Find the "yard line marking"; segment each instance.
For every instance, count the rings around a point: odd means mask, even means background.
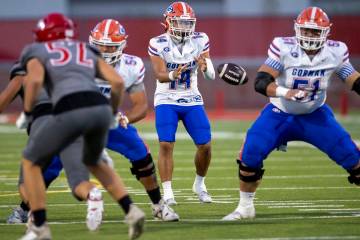
[[[359,211],[360,209],[360,208],[343,208],[335,209],[337,208],[322,209],[324,208],[316,209],[312,209],[308,208],[310,209],[299,209],[300,212],[313,211]]]
[[[262,187],[264,188],[259,187],[257,191],[278,190],[325,190],[350,189],[354,189],[358,188],[354,186],[343,187],[345,186],[340,186],[338,187]],[[239,191],[239,188],[208,188],[209,191]],[[50,194],[57,193],[68,193],[72,191],[68,188],[64,190],[49,190],[46,192]],[[138,192],[142,194],[145,193],[143,189],[135,189],[127,188],[128,191],[132,193],[136,193]],[[6,191],[6,194],[0,194],[0,197],[9,196],[15,196],[13,195],[14,194],[18,195],[17,191],[13,191],[12,195],[11,191]],[[174,190],[175,194],[176,192],[187,191],[193,191],[189,188],[185,188],[187,189],[178,189]],[[2,193],[1,190],[0,193]]]
[[[214,131],[210,134],[212,134],[212,139],[238,140],[243,140],[246,134],[245,132],[241,132],[219,131]],[[24,131],[18,129],[13,126],[5,125],[0,125],[0,133],[24,133]],[[158,140],[158,136],[156,132],[143,132],[139,135],[146,140]],[[181,131],[176,133],[176,140],[186,140],[191,141],[191,139],[187,132],[186,132]],[[292,147],[309,147],[314,148],[314,146],[304,142],[289,142],[288,145]],[[356,144],[360,144],[360,139],[354,139],[354,140]]]
[[[305,237],[284,237],[266,238],[224,238],[208,239],[211,240],[336,240],[340,239],[347,240],[355,239],[359,239],[359,236],[309,236]]]
[[[251,221],[252,223],[257,222],[264,222],[280,220],[301,220],[316,219],[320,219],[353,218],[360,218],[360,214],[359,216],[335,215],[326,215],[324,216],[300,216],[280,217],[260,218],[256,218],[251,220],[237,221],[240,225],[241,222],[247,222]],[[184,223],[205,222],[203,223],[210,222],[216,222],[225,224],[228,223],[233,223],[236,221],[223,221],[219,219],[181,219],[180,223]],[[48,224],[53,225],[61,225],[78,224],[82,224],[86,223],[83,221],[59,222],[55,222],[48,222]],[[123,220],[104,220],[101,222],[106,223],[122,223],[125,221]],[[0,223],[0,226],[18,226],[18,224],[14,224]],[[145,221],[150,222],[157,222],[161,223],[161,221],[153,219],[148,219]]]
[[[280,208],[301,208],[318,207],[343,207],[345,206],[340,204],[338,205],[293,205],[289,206],[291,205],[275,206],[269,206],[267,207],[271,209]]]

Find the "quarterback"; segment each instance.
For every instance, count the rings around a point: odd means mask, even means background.
[[[150,40],[148,50],[157,81],[156,89],[154,99],[156,119],[156,127],[160,146],[158,164],[159,171],[164,193],[164,198],[167,203],[171,205],[176,205],[171,184],[173,169],[173,151],[178,121],[182,121],[187,131],[197,147],[197,151],[195,155],[196,177],[193,186],[193,191],[198,195],[200,202],[209,203],[212,201],[211,197],[208,193],[204,181],[211,159],[211,141],[210,124],[203,106],[203,99],[197,87],[197,79],[198,69],[201,71],[205,79],[211,80],[215,79],[215,72],[209,54],[209,38],[204,32],[194,32],[196,21],[194,10],[186,3],[182,2],[175,2],[167,8],[164,14],[165,21],[163,24],[165,28],[165,33],[155,37]]]
[[[270,102],[264,109],[248,131],[238,159],[240,184],[240,201],[236,210],[223,218],[223,220],[233,220],[255,217],[255,210],[253,201],[256,190],[261,181],[264,172],[263,162],[273,150],[285,145],[290,141],[303,141],[315,146],[349,173],[348,181],[360,186],[360,151],[344,128],[337,122],[331,109],[325,102],[326,98],[326,91],[329,86],[331,77],[334,73],[356,93],[360,95],[360,73],[355,70],[349,60],[349,52],[345,43],[327,39],[331,26],[328,16],[322,9],[315,7],[310,7],[303,10],[297,18],[294,25],[295,31],[295,37],[276,37],[272,42],[268,50],[268,58],[258,71],[255,83],[255,90],[260,93],[270,98]]]

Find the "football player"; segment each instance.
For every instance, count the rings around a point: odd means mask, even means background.
[[[83,200],[87,201],[87,210],[86,223],[89,230],[94,231],[100,226],[102,218],[103,206],[102,193],[95,185],[89,181],[89,171],[83,163],[75,160],[82,155],[82,149],[83,141],[79,138],[60,152],[61,159],[57,156],[53,157],[50,164],[41,168],[46,189],[57,177],[64,165],[66,176],[73,194],[78,200]],[[37,98],[34,109],[31,114],[31,118],[27,121],[21,114],[16,123],[20,129],[27,128],[30,140],[32,139],[37,132],[52,116],[52,105],[48,95],[44,89]],[[10,81],[8,85],[0,95],[0,112],[19,94],[23,101],[23,84],[26,73],[25,69],[19,63],[15,63],[10,72]],[[28,213],[29,209],[28,202],[28,198],[24,186],[24,180],[22,168],[21,167],[18,185],[19,192],[22,200],[20,206],[15,208],[12,213],[7,219],[7,223],[13,224],[18,223],[26,223],[28,219]]]
[[[195,14],[190,5],[184,2],[173,2],[166,10],[164,14],[164,23],[165,33],[155,37],[150,40],[148,50],[157,82],[154,100],[156,119],[156,126],[160,147],[159,153],[158,166],[164,194],[165,201],[170,205],[176,204],[171,184],[173,171],[173,150],[175,142],[175,136],[179,120],[182,121],[187,131],[196,145],[197,149],[195,156],[196,175],[192,190],[198,195],[200,202],[205,203],[211,203],[212,199],[208,192],[204,182],[205,177],[207,173],[211,158],[211,139],[210,124],[203,105],[203,99],[197,87],[197,81],[198,69],[207,80],[215,80],[215,73],[213,65],[210,58],[209,49],[209,39],[205,32],[195,32],[196,19]]]
[[[152,210],[154,217],[166,221],[178,221],[179,217],[161,198],[161,192],[156,177],[156,171],[150,151],[138,134],[136,129],[132,124],[137,122],[145,117],[147,112],[148,107],[145,89],[143,80],[145,72],[145,67],[142,60],[136,56],[123,53],[123,51],[126,46],[128,36],[124,28],[118,21],[111,19],[105,19],[97,24],[91,32],[89,38],[89,42],[99,50],[105,62],[113,66],[118,74],[124,79],[126,91],[129,95],[132,106],[130,110],[121,115],[120,120],[124,122],[114,129],[110,129],[106,147],[127,157],[132,165],[131,172],[143,185],[152,203]],[[106,81],[97,78],[98,86],[104,95],[110,97],[111,85]],[[112,162],[110,156],[108,156],[108,161]]]
[[[53,13],[46,16],[38,22],[35,32],[36,42],[25,47],[20,58],[20,63],[27,71],[25,79],[24,111],[27,117],[33,109],[34,103],[43,85],[50,97],[53,108],[53,117],[49,119],[29,141],[23,153],[22,163],[24,174],[25,189],[28,197],[33,219],[28,226],[28,230],[22,239],[51,239],[51,233],[46,221],[45,192],[44,182],[41,173],[41,167],[46,165],[50,162],[52,157],[71,144],[79,137],[83,138],[83,155],[74,161],[82,161],[123,209],[126,215],[125,219],[129,226],[129,239],[135,239],[142,234],[145,215],[131,200],[122,181],[115,171],[104,162],[99,160],[106,141],[107,133],[121,100],[124,83],[121,77],[108,65],[102,60],[97,51],[89,47],[86,43],[75,40],[76,33],[73,22],[61,14]],[[95,77],[101,77],[110,82],[112,87],[110,103],[100,92],[94,81]]]
[[[360,186],[360,151],[344,128],[337,122],[331,109],[325,102],[327,89],[330,83],[330,77],[334,73],[356,93],[360,95],[360,73],[355,70],[349,60],[349,52],[345,43],[328,39],[331,23],[325,12],[317,7],[309,7],[302,11],[294,23],[295,37],[276,37],[272,42],[268,50],[268,58],[258,71],[255,81],[255,90],[260,93],[270,98],[270,104],[267,105],[248,131],[238,159],[240,184],[240,200],[236,210],[223,218],[223,220],[233,220],[255,217],[254,199],[256,190],[260,183],[264,172],[263,162],[272,151],[290,141],[302,141],[312,144],[320,150],[349,173],[348,181]]]

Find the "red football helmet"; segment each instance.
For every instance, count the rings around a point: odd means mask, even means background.
[[[35,41],[40,42],[50,41],[60,39],[64,39],[68,38],[72,39],[76,37],[75,25],[72,20],[68,18],[62,14],[58,13],[52,13],[39,20],[36,27],[33,31],[35,35]]]
[[[318,50],[323,46],[326,41],[330,31],[331,24],[329,19],[326,13],[321,9],[317,7],[308,7],[301,12],[295,21],[294,26],[297,40],[300,47],[306,50]]]
[[[193,10],[189,4],[182,2],[174,2],[167,8],[165,14],[164,12],[165,21],[164,25],[166,30],[171,36],[177,40],[182,41],[190,38],[195,30],[196,19],[195,14]]]
[[[112,52],[102,52],[102,56],[108,64],[112,64],[119,61],[127,42],[126,40],[128,36],[125,31],[125,29],[118,21],[111,19],[105,19],[96,25],[90,34],[89,39],[89,43],[94,46],[113,46],[117,48]]]

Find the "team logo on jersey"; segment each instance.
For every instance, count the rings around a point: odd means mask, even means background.
[[[303,77],[324,77],[326,69],[312,70],[302,69],[294,68],[292,72],[293,77],[294,76]]]
[[[291,56],[295,58],[297,58],[299,56],[297,52],[291,52]]]
[[[169,47],[165,47],[163,50],[166,52],[170,52],[170,48]]]

